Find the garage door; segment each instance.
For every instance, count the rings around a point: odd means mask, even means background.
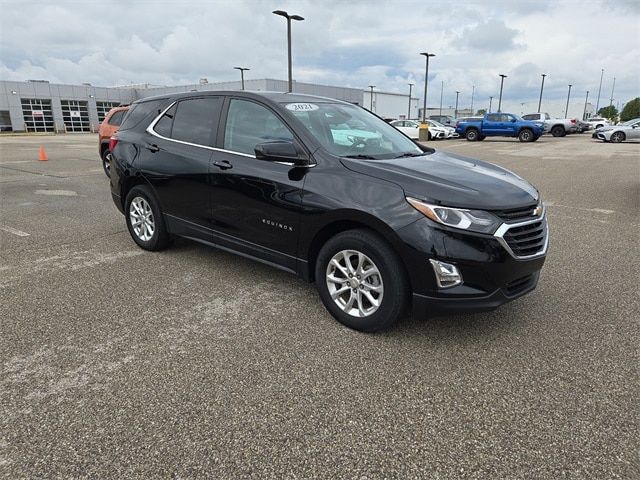
[[[88,111],[88,105],[87,101],[69,100],[61,100],[61,106],[63,117],[63,121],[66,127],[66,132],[90,132],[90,127]]]
[[[111,109],[119,106],[121,104],[118,102],[96,102],[97,110],[98,117],[99,123],[102,123],[107,114]]]
[[[51,103],[51,99],[29,99],[21,98],[21,102],[23,113],[26,131],[31,132],[54,132],[54,124]]]

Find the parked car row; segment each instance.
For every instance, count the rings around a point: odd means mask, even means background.
[[[446,126],[434,120],[427,119],[425,122],[428,126],[428,140],[439,140],[443,139],[456,138],[459,136],[453,127]],[[389,123],[414,140],[419,138],[419,129],[421,122],[416,120],[396,120]]]

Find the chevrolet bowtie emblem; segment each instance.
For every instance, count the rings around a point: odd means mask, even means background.
[[[541,207],[543,206],[538,206],[533,209],[533,215],[537,217],[542,215],[543,208]]]

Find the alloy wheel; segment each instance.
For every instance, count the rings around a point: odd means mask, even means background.
[[[142,197],[138,196],[131,201],[129,211],[129,216],[131,225],[134,232],[139,239],[145,242],[151,240],[155,232],[155,223],[152,209],[147,200]]]
[[[373,261],[363,253],[356,250],[342,250],[334,255],[328,264],[326,271],[326,283],[330,296],[338,307],[347,314],[356,317],[366,317],[375,313],[382,304],[384,289],[381,273]]]

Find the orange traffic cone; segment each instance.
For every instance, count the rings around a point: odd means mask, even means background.
[[[43,146],[40,146],[39,151],[39,161],[48,161],[48,159],[47,155]]]

